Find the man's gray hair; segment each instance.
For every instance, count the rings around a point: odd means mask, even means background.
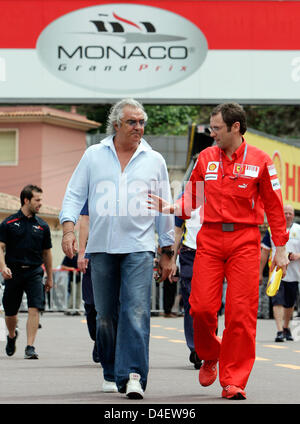
[[[144,115],[144,119],[146,123],[148,119],[148,118],[147,114],[144,109],[143,105],[137,101],[131,98],[129,98],[121,100],[114,105],[113,105],[111,109],[108,117],[107,126],[106,130],[107,134],[114,134],[115,132],[114,124],[117,124],[119,127],[121,123],[121,119],[123,118],[123,110],[125,106],[129,106],[133,108],[141,109]]]

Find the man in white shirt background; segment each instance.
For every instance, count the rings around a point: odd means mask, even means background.
[[[300,225],[294,222],[295,213],[292,205],[284,205],[284,211],[286,219],[287,230],[289,231],[289,239],[286,245],[286,250],[288,253],[290,262],[288,266],[286,275],[281,282],[279,290],[275,296],[271,298],[273,309],[273,315],[276,323],[277,333],[275,340],[276,342],[293,341],[293,337],[289,325],[290,321],[293,316],[294,309],[298,294],[298,287],[300,280]],[[271,233],[267,230],[261,244],[262,249],[261,253],[260,274],[260,281],[262,281],[262,272],[268,260],[271,249],[272,251],[272,257],[274,257],[276,249],[271,236]]]

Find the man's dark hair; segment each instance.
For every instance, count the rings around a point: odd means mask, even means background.
[[[243,136],[247,129],[246,114],[242,106],[236,103],[225,103],[219,105],[215,107],[211,113],[211,116],[218,115],[216,114],[221,113],[223,120],[227,126],[229,132],[232,126],[236,122],[240,122],[240,132]]]
[[[27,199],[30,201],[33,196],[33,191],[36,192],[41,193],[43,192],[41,188],[35,185],[26,185],[22,190],[20,194],[21,206],[23,206],[25,202],[24,200]]]

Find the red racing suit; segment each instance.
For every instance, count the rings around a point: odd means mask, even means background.
[[[222,386],[233,385],[243,388],[245,387],[255,360],[255,343],[259,288],[260,236],[258,225],[263,223],[265,210],[275,245],[285,245],[288,239],[279,180],[273,163],[266,153],[243,142],[232,156],[231,161],[217,145],[201,151],[184,194],[177,202],[182,210],[182,219],[188,219],[190,210],[198,207],[203,201],[204,209],[203,225],[197,236],[197,249],[194,264],[190,301],[193,320],[195,349],[199,357],[204,360],[219,360],[219,378]],[[227,281],[227,286],[225,310],[225,327],[221,339],[216,335],[217,323],[217,313],[221,305],[222,288],[225,277]]]

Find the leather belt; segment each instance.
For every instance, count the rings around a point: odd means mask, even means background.
[[[208,223],[204,223],[203,225],[208,227],[218,229],[222,231],[223,232],[231,232],[247,228],[253,227],[257,227],[258,226],[254,224],[234,223],[214,223],[206,222]]]
[[[196,253],[196,250],[187,246],[183,245],[182,245],[180,249],[181,252],[189,251],[194,253],[195,251]]]
[[[41,265],[29,265],[13,264],[10,264],[6,265],[10,268],[15,269],[31,269],[39,267]]]

